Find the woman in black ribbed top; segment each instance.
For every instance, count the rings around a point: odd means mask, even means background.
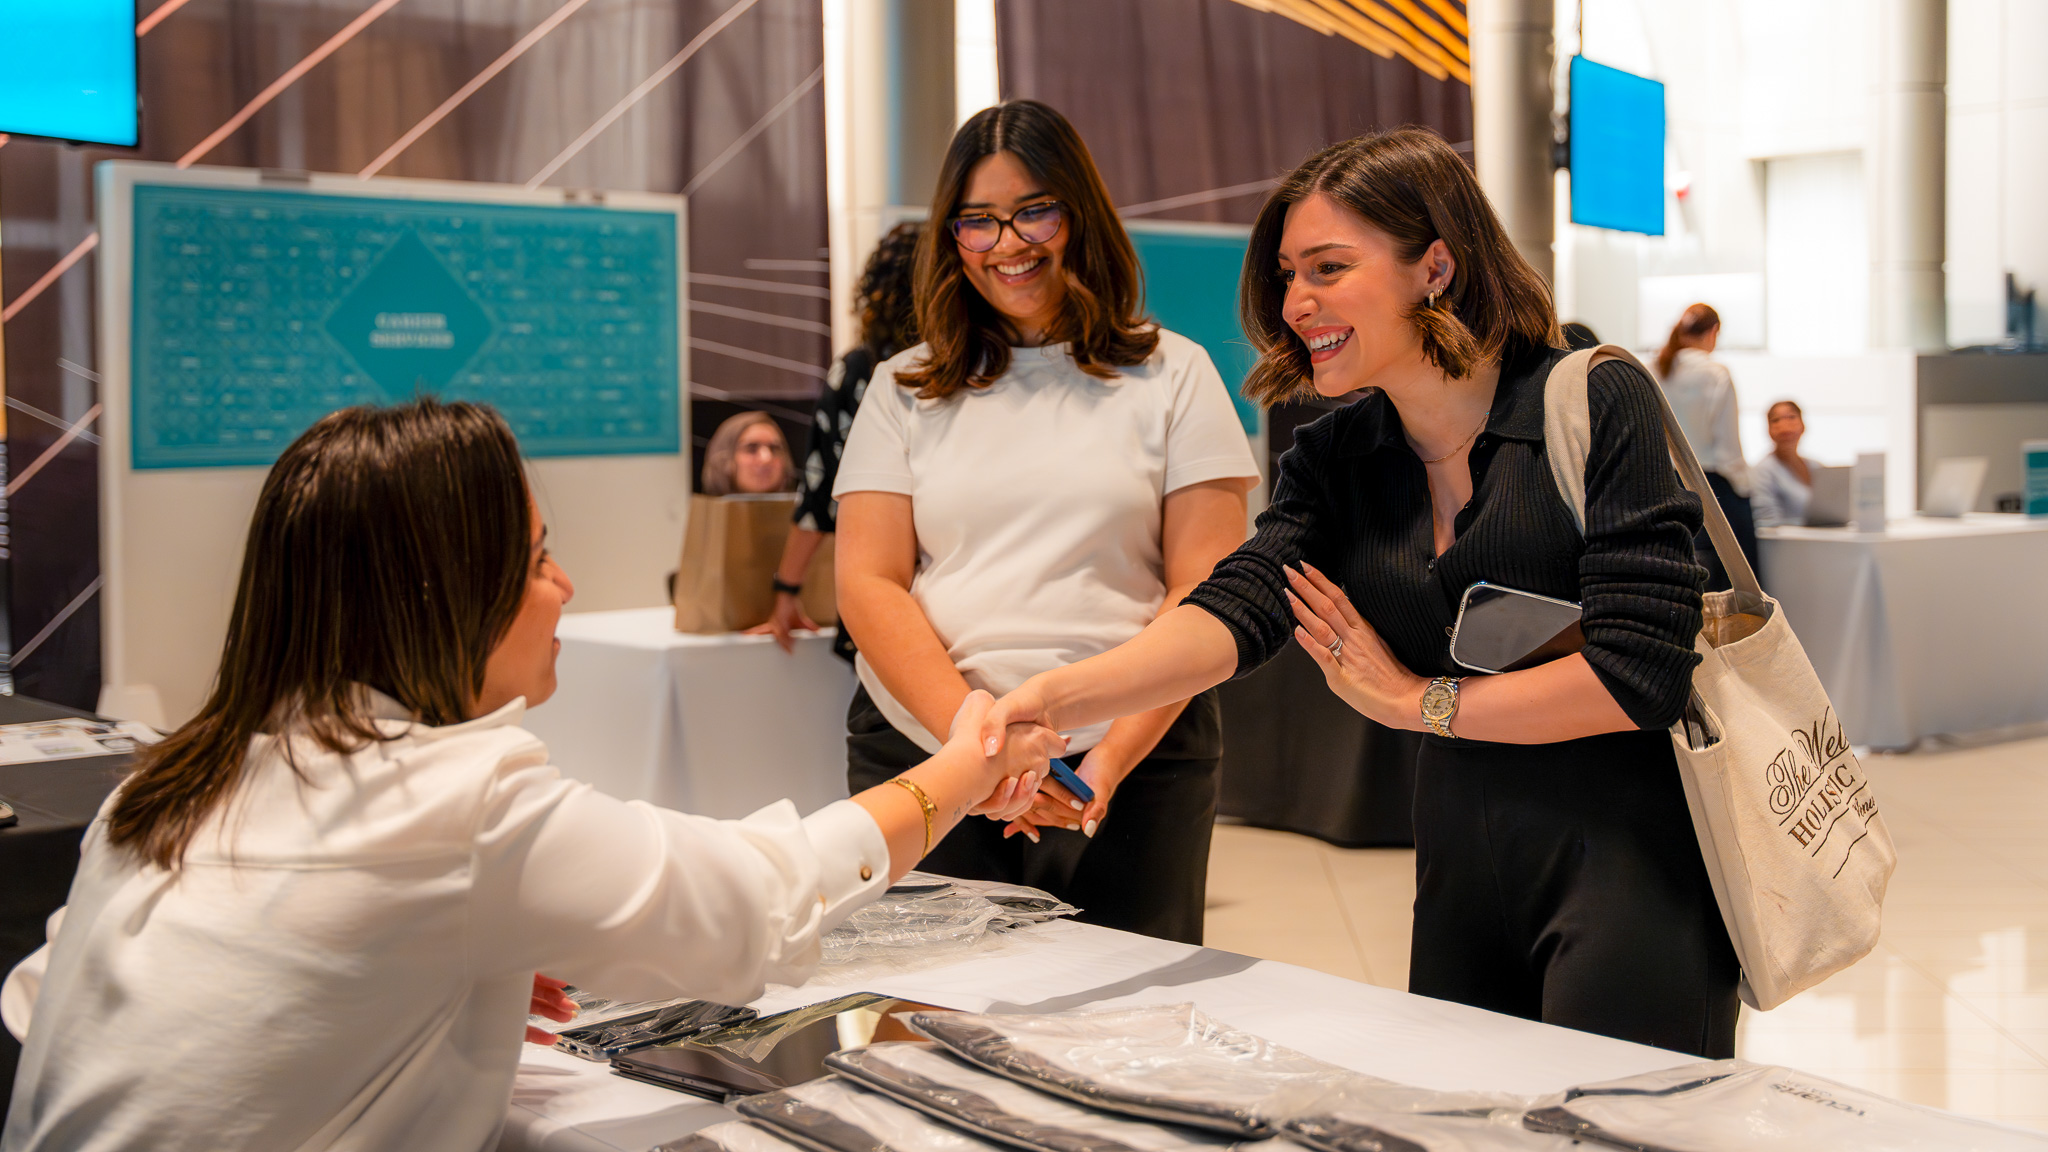
[[[1556,487],[1544,449],[1544,381],[1564,354],[1546,286],[1514,251],[1465,163],[1432,132],[1403,128],[1325,148],[1288,178],[1262,211],[1248,250],[1240,303],[1245,329],[1264,354],[1244,390],[1262,401],[1367,390],[1363,398],[1297,432],[1255,533],[1175,610],[1122,647],[1030,680],[993,709],[984,731],[993,746],[1005,723],[1035,719],[1063,729],[1190,695],[1270,660],[1291,637],[1315,657],[1335,693],[1385,725],[1425,732],[1416,787],[1417,889],[1410,991],[1713,1058],[1733,1056],[1737,967],[1696,842],[1667,732],[1688,702],[1705,575],[1692,558],[1702,507],[1679,483],[1667,454],[1656,384],[1630,364],[1604,362],[1587,379],[1592,429],[1583,538]],[[1583,604],[1583,651],[1521,672],[1463,678],[1447,649],[1461,594],[1478,580]]]

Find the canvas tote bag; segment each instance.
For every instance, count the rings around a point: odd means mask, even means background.
[[[1740,995],[1753,1008],[1769,1010],[1868,954],[1878,940],[1882,902],[1897,856],[1868,780],[1806,654],[1774,601],[1763,593],[1661,388],[1657,388],[1667,441],[1684,485],[1700,497],[1712,543],[1734,587],[1706,594],[1691,705],[1670,733],[1697,836],[1721,913],[1741,966]],[[1585,517],[1585,469],[1592,438],[1586,374],[1596,364],[1614,358],[1643,367],[1626,349],[1607,345],[1572,353],[1551,371],[1545,393],[1546,453],[1555,481],[1583,536]]]
[[[693,495],[675,585],[675,628],[680,632],[710,634],[744,630],[769,620],[776,596],[770,583],[779,564],[798,498],[790,493],[718,495]],[[807,615],[822,626],[836,624],[832,538],[828,535],[806,569],[800,600]]]

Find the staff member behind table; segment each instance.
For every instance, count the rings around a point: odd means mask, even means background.
[[[1673,328],[1655,363],[1664,391],[1683,431],[1700,460],[1712,490],[1753,570],[1761,571],[1750,495],[1752,490],[1749,467],[1740,445],[1738,401],[1729,369],[1712,358],[1722,324],[1717,312],[1705,303],[1689,305]],[[1731,585],[1705,534],[1694,541],[1699,558],[1709,568],[1709,588],[1726,589]]]
[[[1811,493],[1813,461],[1799,455],[1798,448],[1805,431],[1802,409],[1790,399],[1773,403],[1767,414],[1767,426],[1774,450],[1757,461],[1752,470],[1754,483],[1753,506],[1758,527],[1803,524]]]
[[[560,978],[626,1000],[687,996],[744,1004],[770,981],[802,983],[817,967],[820,936],[911,866],[927,842],[972,810],[1023,811],[1034,776],[1025,761],[1063,746],[1050,731],[1020,731],[1021,755],[985,761],[977,741],[986,695],[963,701],[961,736],[903,778],[801,819],[785,800],[741,820],[715,820],[614,799],[561,776],[520,720],[554,691],[555,626],[573,586],[548,554],[511,431],[492,409],[424,400],[394,408],[351,408],[322,419],[285,451],[267,478],[252,523],[219,677],[200,714],[146,753],[88,830],[68,907],[53,919],[52,943],[13,971],[0,998],[9,1029],[27,1037],[0,1146],[11,1152],[64,1149],[489,1149],[504,1119],[528,1010],[568,1019]]]
[[[1704,578],[1691,553],[1701,505],[1680,487],[1666,451],[1654,381],[1626,363],[1606,362],[1590,372],[1591,435],[1583,539],[1558,493],[1544,453],[1544,381],[1563,353],[1547,287],[1515,251],[1465,162],[1436,134],[1411,127],[1362,137],[1319,151],[1284,181],[1257,218],[1244,267],[1240,318],[1262,356],[1245,389],[1265,401],[1370,392],[1297,432],[1254,536],[1187,599],[1119,649],[1036,676],[998,703],[986,725],[1033,718],[1065,728],[1153,706],[1256,669],[1293,637],[1320,664],[1333,691],[1361,713],[1387,726],[1422,732],[1414,807],[1417,862],[1410,991],[1712,1058],[1733,1055],[1738,968],[1703,865],[1666,728],[1680,716],[1689,695]],[[1448,636],[1462,592],[1480,580],[1583,604],[1584,650],[1525,671],[1470,677],[1449,659]]]
[[[1139,265],[1085,145],[1060,113],[1035,101],[1011,101],[980,112],[958,130],[946,156],[917,263],[918,326],[925,342],[878,367],[840,464],[839,609],[859,648],[859,689],[849,710],[849,782],[856,791],[884,781],[926,756],[971,688],[1005,691],[1040,673],[1104,651],[1131,637],[1196,584],[1245,535],[1245,492],[1258,474],[1226,387],[1202,347],[1144,319]],[[1050,783],[1029,819],[1007,828],[977,820],[954,831],[929,859],[933,871],[1043,886],[1082,908],[1084,920],[1162,937],[1199,943],[1220,746],[1217,700],[1194,690],[1075,726],[1070,761],[1096,793],[1087,806]]]
[[[793,630],[816,630],[819,626],[804,613],[800,599],[801,586],[811,560],[826,537],[836,532],[836,506],[832,494],[846,440],[876,365],[917,343],[911,280],[919,223],[896,224],[870,255],[856,289],[855,304],[861,327],[861,344],[838,361],[821,387],[797,485],[799,502],[774,579],[777,599],[769,621],[747,630],[747,634],[772,634],[785,652],[794,652]],[[833,651],[851,662],[855,650],[845,629],[837,631]]]
[[[773,418],[761,411],[746,411],[723,420],[708,443],[700,481],[701,493],[713,496],[783,492],[795,487],[795,475],[785,437]]]

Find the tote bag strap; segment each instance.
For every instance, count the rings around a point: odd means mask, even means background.
[[[1587,379],[1591,368],[1609,360],[1620,360],[1634,366],[1654,382],[1655,378],[1630,351],[1612,344],[1573,352],[1552,369],[1545,386],[1545,436],[1547,456],[1555,484],[1583,536],[1585,529],[1585,473],[1592,437]],[[1736,591],[1761,603],[1764,595],[1753,569],[1748,562],[1662,387],[1653,383],[1652,390],[1658,399],[1670,455],[1684,485],[1701,499],[1707,529],[1715,552]]]

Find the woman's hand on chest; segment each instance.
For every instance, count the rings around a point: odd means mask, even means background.
[[[1300,570],[1287,569],[1290,603],[1298,622],[1294,637],[1321,668],[1332,691],[1361,714],[1393,729],[1424,730],[1419,701],[1428,681],[1406,669],[1373,627],[1364,621],[1342,589],[1305,561]]]

